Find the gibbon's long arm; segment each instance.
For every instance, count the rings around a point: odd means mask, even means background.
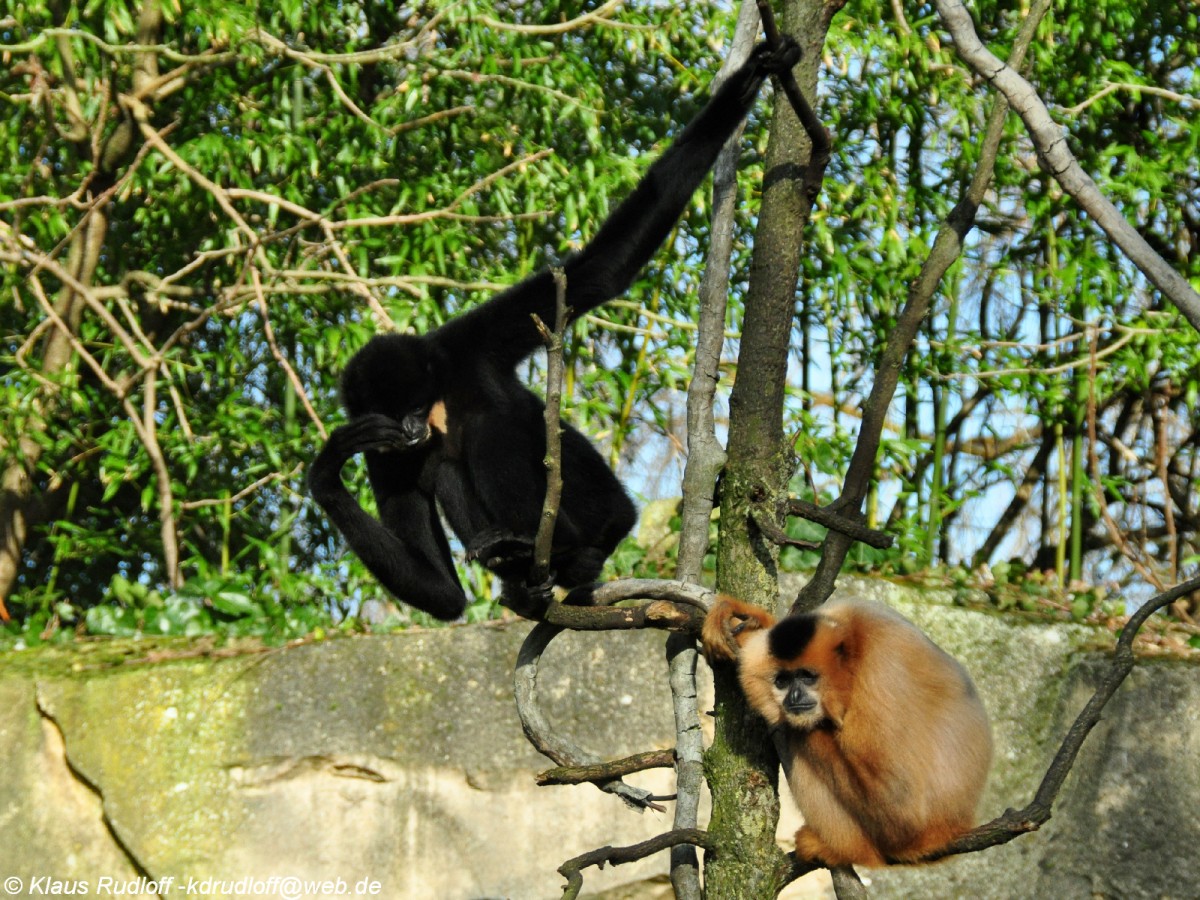
[[[418,598],[417,607],[443,620],[453,620],[463,613],[466,603],[433,497],[417,488],[418,467],[394,467],[377,449],[393,453],[401,440],[401,424],[373,415],[368,424],[381,432],[395,431],[395,441],[365,445],[355,430],[361,419],[335,430],[310,471],[310,490],[358,556],[386,589],[400,599]],[[351,455],[365,450],[373,489],[380,502],[378,521],[365,512],[340,479],[341,468]]]
[[[728,140],[751,109],[762,84],[769,75],[792,68],[800,58],[800,48],[788,37],[776,51],[759,44],[748,59],[721,87],[656,162],[652,164],[632,193],[611,213],[593,239],[564,264],[567,281],[566,303],[574,320],[625,291],[667,237]],[[488,335],[486,345],[470,348],[487,354],[497,366],[513,367],[543,343],[530,318],[535,314],[548,324],[553,323],[556,298],[553,277],[547,269],[525,280],[442,327],[444,340],[452,355],[459,350],[458,343],[482,333]]]

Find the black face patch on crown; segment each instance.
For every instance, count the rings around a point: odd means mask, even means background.
[[[814,636],[818,622],[818,616],[809,613],[784,617],[778,621],[769,632],[768,642],[771,655],[777,660],[787,660],[797,657],[802,653]]]

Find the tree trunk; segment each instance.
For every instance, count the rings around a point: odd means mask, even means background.
[[[791,449],[784,443],[783,410],[802,238],[819,185],[820,173],[810,171],[812,145],[782,91],[776,92],[767,154],[762,203],[751,266],[737,376],[731,397],[728,456],[720,491],[721,516],[717,580],[719,590],[774,609],[778,606],[777,549],[754,523],[755,519],[779,526],[794,465]],[[704,761],[714,801],[710,830],[718,849],[706,861],[706,895],[710,900],[776,897],[791,866],[774,841],[778,814],[778,762],[764,722],[746,704],[731,667],[717,667],[715,740]],[[811,0],[787,0],[781,30],[798,38],[805,53],[794,74],[809,100],[814,96],[821,51],[830,19],[840,5]]]

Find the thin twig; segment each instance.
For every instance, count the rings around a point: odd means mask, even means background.
[[[908,296],[880,358],[871,392],[864,406],[859,436],[845,478],[842,493],[832,505],[834,512],[855,519],[862,520],[862,504],[867,494],[875,466],[882,429],[892,402],[902,369],[918,331],[931,306],[934,293],[948,269],[959,256],[966,236],[974,226],[976,214],[992,178],[1008,110],[1008,101],[999,96],[989,112],[979,163],[961,198],[940,226],[932,248],[918,275],[909,287]],[[812,578],[800,591],[792,605],[793,612],[811,610],[829,598],[854,539],[838,531],[832,531],[826,536],[822,554]],[[1049,7],[1049,0],[1039,0],[1032,7],[1012,48],[1010,63],[1019,68],[1036,29]]]
[[[282,369],[311,421],[315,424],[322,441],[328,440],[328,434],[320,418],[313,407],[307,391],[298,374],[278,345],[270,319],[268,305],[263,291],[260,273],[257,267],[250,266],[250,275],[263,327],[263,333],[273,357]]]
[[[671,749],[644,752],[620,759],[591,765],[568,767],[558,767],[538,773],[534,778],[539,786],[575,784],[610,780],[650,769],[673,767],[675,763],[675,754]]]
[[[498,30],[537,35],[560,34],[590,25],[621,24],[609,22],[609,18],[623,4],[624,0],[608,0],[596,9],[564,22],[546,25],[528,25],[502,21],[487,15],[480,16],[479,21],[487,27]]]
[[[273,482],[289,480],[297,475],[302,467],[298,464],[288,472],[272,472],[261,477],[228,497],[209,498],[180,502],[180,511],[189,511],[209,507],[236,503],[256,492],[261,488]]]
[[[1089,387],[1085,409],[1087,440],[1086,460],[1095,507],[1110,539],[1117,552],[1149,583],[1157,590],[1162,590],[1164,585],[1148,560],[1140,558],[1144,555],[1137,550],[1126,539],[1124,531],[1114,518],[1109,508],[1108,490],[1101,470],[1098,452],[1099,442],[1097,427],[1098,414],[1096,393],[1097,375],[1097,353],[1095,340],[1090,340],[1089,345],[1089,371],[1087,383]]]
[[[1115,91],[1124,91],[1138,95],[1143,94],[1160,97],[1185,106],[1193,106],[1200,107],[1200,98],[1180,93],[1152,85],[1145,85],[1110,81],[1099,91],[1080,103],[1070,107],[1057,107],[1058,111],[1064,115],[1076,116],[1087,108]]]
[[[1004,96],[1021,119],[1034,145],[1043,169],[1052,176],[1159,291],[1171,301],[1193,327],[1200,331],[1200,295],[1182,274],[1166,261],[1103,193],[1074,157],[1062,128],[1054,122],[1046,106],[1030,83],[1017,72],[1017,65],[1003,63],[980,41],[970,14],[960,0],[935,0],[942,23],[951,34],[957,52],[977,74],[985,78]]]
[[[818,550],[822,546],[818,543],[813,541],[792,538],[781,528],[765,516],[752,513],[750,519],[763,535],[773,543],[781,547],[792,547],[809,550]]]

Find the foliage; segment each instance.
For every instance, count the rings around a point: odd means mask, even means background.
[[[35,633],[54,620],[101,631],[219,629],[258,619],[283,636],[307,623],[340,622],[383,593],[305,496],[304,465],[337,419],[336,376],[350,354],[380,328],[427,329],[580,244],[694,105],[724,54],[732,13],[713,4],[627,4],[578,20],[579,5],[462,3],[424,6],[313,2],[183,5],[102,0],[88,4],[14,2],[0,22],[0,112],[9,163],[0,178],[0,350],[1,533],[20,535],[0,568],[0,598]],[[869,569],[951,564],[968,573],[1015,563],[1057,583],[1172,579],[1198,561],[1200,340],[1038,169],[1020,122],[1010,117],[992,194],[906,369],[879,460],[870,518],[900,538],[894,552],[858,549],[850,564]],[[826,502],[838,493],[876,361],[935,232],[975,164],[985,95],[946,45],[932,6],[857,0],[838,14],[821,70],[819,113],[835,134],[834,156],[815,212],[800,281],[786,427],[795,436],[796,494]],[[1191,123],[1200,93],[1196,11],[1168,0],[1102,1],[1083,10],[1062,2],[1032,47],[1028,75],[1052,106],[1084,168],[1183,274],[1200,280],[1199,135]],[[577,327],[568,364],[569,416],[603,446],[637,493],[674,495],[708,199],[700,193],[674,241],[627,296]],[[766,130],[759,119],[748,130],[726,356],[735,360]],[[973,4],[983,39],[1002,53],[1019,22],[1011,4]],[[665,575],[673,563],[628,543],[616,554],[615,571]],[[469,571],[473,618],[495,614],[488,576]],[[784,565],[811,566],[812,553],[787,550]],[[820,528],[792,522],[793,537],[819,538]]]
[[[0,175],[2,291],[17,302],[1,306],[0,390],[13,414],[0,423],[0,458],[9,474],[26,472],[32,488],[3,508],[4,526],[23,517],[33,528],[0,591],[15,614],[44,619],[62,604],[79,610],[116,600],[114,584],[139,584],[176,611],[188,609],[195,587],[235,582],[258,603],[270,596],[289,609],[318,603],[337,618],[382,592],[304,496],[304,466],[337,416],[336,376],[349,355],[381,327],[425,329],[571,250],[631,184],[669,129],[687,117],[719,57],[706,44],[701,7],[621,10],[618,18],[532,35],[515,27],[565,19],[553,2],[523,12],[468,2],[433,10],[365,4],[290,3],[260,10],[233,3],[161,9],[161,22],[116,0],[79,7],[22,5],[0,24],[0,40],[16,63],[0,76],[10,167]],[[576,421],[620,452],[642,427],[646,397],[686,376],[686,329],[633,365],[614,364],[648,346],[640,300],[654,284],[653,308],[683,312],[697,255],[682,270],[651,271],[610,318],[620,327],[581,327],[571,362]],[[469,583],[481,597],[471,616],[493,611],[487,576],[470,573]],[[53,344],[55,315],[78,335],[66,352]],[[103,630],[125,627],[116,613],[86,619]],[[130,126],[138,132],[122,154],[113,149]],[[100,234],[89,268],[86,233]]]
[[[1194,402],[1200,339],[1076,209],[1037,167],[1023,126],[1011,115],[992,190],[962,260],[951,272],[904,376],[882,450],[871,518],[899,538],[898,554],[973,568],[1015,557],[1034,572],[1053,571],[1054,580],[1173,583],[1197,548],[1197,409]],[[836,492],[849,454],[842,450],[909,285],[973,167],[986,110],[970,75],[942,40],[944,30],[931,6],[905,6],[901,21],[890,3],[849,4],[832,34],[822,80],[823,114],[837,137],[810,253],[805,260],[795,345],[802,389],[792,410],[797,450],[818,493]],[[1060,3],[1032,46],[1028,75],[1070,133],[1072,150],[1102,188],[1185,275],[1199,278],[1196,131],[1188,125],[1197,102],[1195,13],[1170,2],[1102,3],[1085,11]],[[1001,55],[1020,22],[1009,5],[982,3],[972,6],[984,39]],[[1016,490],[1029,472],[1029,493]]]

